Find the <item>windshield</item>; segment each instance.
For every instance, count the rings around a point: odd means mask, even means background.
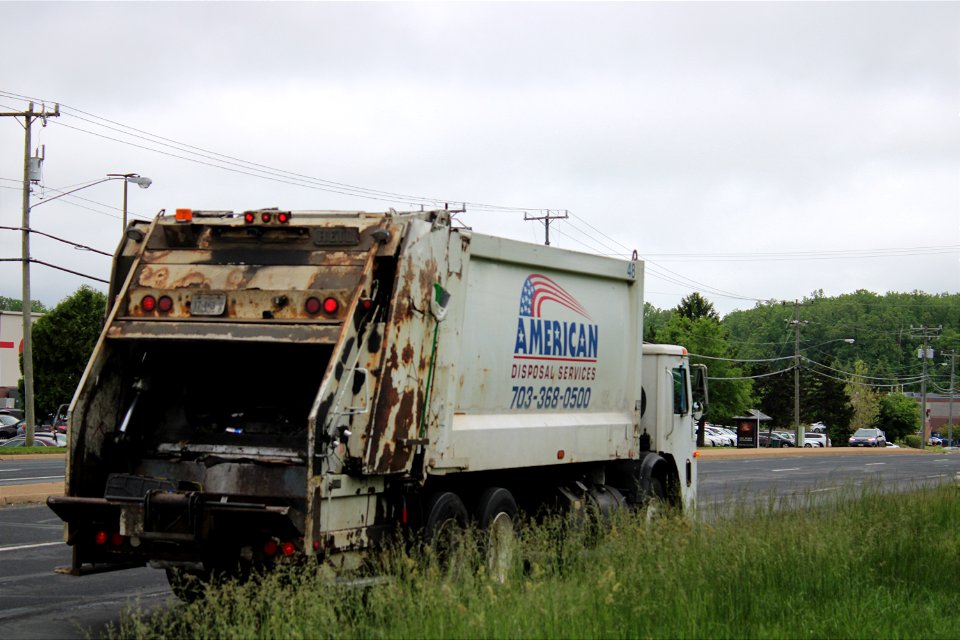
[[[877,435],[877,431],[874,429],[862,429],[858,429],[854,434],[854,437],[874,437]]]
[[[19,419],[13,416],[0,414],[0,425],[10,425],[18,423]]]

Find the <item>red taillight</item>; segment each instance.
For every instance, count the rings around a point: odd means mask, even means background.
[[[323,300],[323,310],[328,314],[333,314],[337,312],[339,308],[339,302],[335,298],[329,297]]]
[[[264,554],[271,557],[275,555],[278,549],[278,545],[276,541],[272,539],[268,539],[264,544],[263,549]]]
[[[157,302],[157,308],[162,312],[169,312],[173,307],[173,301],[171,297],[167,296],[161,296]]]
[[[307,313],[313,315],[319,312],[321,308],[321,303],[319,299],[315,297],[311,297],[306,300],[305,305],[305,309]]]
[[[122,546],[125,540],[124,536],[117,532],[114,532],[110,538],[111,545],[117,547]]]
[[[105,545],[108,540],[108,536],[107,532],[103,531],[98,531],[95,536],[95,543],[98,545]]]
[[[157,305],[157,302],[155,297],[151,295],[148,295],[143,297],[141,301],[141,306],[142,310],[146,312],[150,312],[154,311]]]
[[[253,212],[245,212],[244,215],[244,219],[245,223],[250,224],[252,224],[255,220],[255,216]]]
[[[271,220],[271,214],[267,212],[262,212],[261,215],[261,219],[263,223],[269,223]]]
[[[279,212],[277,215],[278,222],[286,224],[290,222],[291,214],[288,212]]]
[[[281,549],[284,556],[288,557],[292,556],[296,552],[296,548],[294,543],[288,541],[281,544]]]

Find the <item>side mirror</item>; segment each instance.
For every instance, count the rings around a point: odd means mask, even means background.
[[[690,368],[693,375],[693,386],[692,390],[694,403],[693,406],[694,416],[699,420],[700,416],[707,411],[709,400],[707,377],[707,369],[706,365],[700,364],[691,364]]]

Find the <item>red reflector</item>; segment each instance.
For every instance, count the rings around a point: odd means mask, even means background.
[[[250,224],[254,222],[255,220],[255,216],[253,212],[245,212],[244,217],[244,219],[245,223]]]
[[[373,301],[370,299],[362,299],[360,303],[363,310],[369,310],[371,309],[373,305]]]
[[[326,313],[331,314],[336,313],[339,308],[339,303],[335,298],[329,297],[323,300],[323,309]]]
[[[296,548],[293,543],[288,541],[289,542],[285,542],[281,545],[281,549],[284,556],[288,557],[292,556],[296,552]]]
[[[108,534],[104,531],[98,531],[95,536],[95,543],[98,545],[105,545],[108,539]]]
[[[271,222],[271,214],[267,212],[263,212],[262,214],[261,212],[261,218],[262,222],[267,223]]]
[[[401,520],[402,524],[407,525],[408,523],[408,515],[406,506],[405,503],[402,507],[401,516]]]
[[[269,556],[273,556],[277,553],[278,545],[276,541],[272,539],[268,539],[264,544],[263,549],[265,555]]]
[[[111,535],[110,540],[111,544],[116,547],[122,546],[126,538],[117,532],[115,532]]]
[[[277,214],[278,222],[283,223],[287,223],[290,221],[291,215],[289,212],[281,212]]]
[[[558,450],[557,453],[557,459],[560,460],[564,459],[565,455],[565,451],[563,450]]]
[[[305,309],[307,313],[312,315],[318,313],[321,308],[321,303],[319,299],[315,297],[311,297],[306,300],[305,305]]]
[[[173,305],[173,301],[171,297],[167,296],[161,296],[158,301],[157,308],[162,312],[168,312],[172,309]]]
[[[315,551],[319,550],[320,546],[320,541],[315,539],[313,542],[313,548]]]
[[[141,303],[141,307],[143,311],[150,312],[154,311],[156,307],[157,303],[156,299],[152,295],[147,295],[142,299]]]

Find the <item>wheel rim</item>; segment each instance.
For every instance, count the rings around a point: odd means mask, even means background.
[[[488,527],[487,544],[487,566],[490,576],[501,584],[506,582],[509,574],[516,548],[516,536],[512,517],[504,512],[499,512]]]

